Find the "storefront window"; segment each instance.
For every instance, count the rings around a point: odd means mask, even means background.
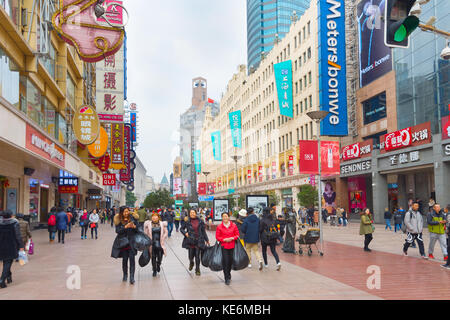
[[[39,199],[39,182],[36,180],[30,179],[29,188],[30,188],[29,207],[29,212],[32,220],[36,220],[38,219]]]
[[[43,110],[41,93],[27,77],[21,76],[21,82],[26,84],[26,91],[25,95],[26,101],[26,112],[27,116],[40,126],[40,127],[45,128],[44,110]]]
[[[57,138],[60,143],[66,145],[67,141],[67,124],[65,119],[61,114],[57,114],[57,130],[58,134]]]
[[[45,114],[46,123],[46,127],[45,129],[48,134],[52,137],[56,137],[55,133],[56,125],[56,110],[54,106],[45,98],[43,98],[43,106]]]
[[[17,108],[19,108],[19,73],[18,68],[11,59],[7,56],[5,52],[0,48],[0,96],[1,96]]]
[[[71,103],[73,107],[76,107],[75,102],[75,85],[71,77],[67,73],[67,82],[66,80],[67,86],[66,94],[67,96],[67,100]]]

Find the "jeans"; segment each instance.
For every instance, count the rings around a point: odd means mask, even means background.
[[[391,231],[392,230],[391,223],[390,219],[385,219],[386,227],[385,225],[385,229],[386,231],[388,227]]]
[[[233,257],[234,248],[232,249],[226,249],[222,247],[222,257],[223,271],[225,280],[231,280],[231,271],[232,267]]]
[[[272,255],[273,255],[275,259],[277,264],[280,262],[279,257],[276,251],[275,244],[266,244],[262,243],[262,253],[264,261],[264,264],[267,265],[267,248],[269,245]]]
[[[436,241],[439,240],[441,250],[444,256],[448,256],[446,236],[445,234],[439,234],[430,232],[430,233],[429,253],[429,254],[433,254]]]
[[[13,261],[13,259],[8,259],[10,260],[3,260],[3,268],[0,280],[0,282],[2,282],[8,277],[11,275],[11,268]]]
[[[98,234],[97,229],[98,229],[97,225],[95,228],[91,228],[91,237],[93,240],[94,229],[95,231],[95,237],[97,240]]]
[[[401,223],[399,224],[396,223],[394,227],[394,231],[397,232],[397,230],[401,230],[401,226],[402,224]]]
[[[193,263],[195,257],[195,263],[196,271],[199,271],[200,269],[200,249],[197,247],[193,247],[195,248],[189,248],[188,251],[188,255],[190,263]]]
[[[251,256],[252,252],[254,253],[258,261],[258,262],[262,262],[262,260],[261,256],[259,252],[259,248],[258,243],[245,243],[245,249],[249,258],[249,264],[251,264]]]
[[[49,239],[51,240],[55,240],[56,232],[49,232]]]
[[[132,252],[131,250],[124,250],[126,251],[122,251],[122,258],[123,256],[122,265],[123,273],[124,275],[128,275],[128,259],[130,262],[130,279],[134,279],[135,269],[135,256]]]
[[[346,218],[342,218],[343,222],[343,225],[344,227],[347,226],[347,219]]]
[[[176,232],[180,231],[179,230],[180,222],[179,220],[175,220],[174,222],[175,224]]]
[[[423,256],[425,255],[424,245],[422,235],[422,233],[418,234],[412,234],[408,232],[407,234],[407,238],[404,245],[403,251],[406,252],[411,244],[416,240],[418,242],[419,246],[419,251],[422,257]]]
[[[61,239],[63,243],[64,242],[65,236],[65,230],[58,230],[58,243],[62,242],[61,241]]]
[[[87,232],[88,226],[86,225],[87,226],[82,226],[81,229],[81,237],[85,236],[84,237],[88,236],[87,235]]]
[[[168,237],[172,237],[171,236],[173,230],[173,226],[175,224],[172,222],[168,222]]]
[[[69,233],[71,233],[72,223],[69,223],[67,226],[66,232]]]
[[[364,249],[369,249],[368,246],[372,240],[373,238],[372,234],[365,234],[364,247]]]

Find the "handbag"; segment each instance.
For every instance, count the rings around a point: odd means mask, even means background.
[[[128,237],[124,236],[117,236],[114,242],[114,247],[119,248],[117,249],[122,249],[130,245],[130,241],[129,243]]]
[[[134,246],[136,250],[141,251],[143,251],[151,246],[152,242],[150,238],[143,232],[138,231],[135,236],[134,242]]]
[[[151,260],[151,256],[149,250],[144,250],[141,255],[138,262],[141,267],[145,267],[150,261]]]
[[[201,262],[203,266],[208,268],[211,260],[214,246],[208,246],[203,250],[201,251],[202,255],[201,256]]]
[[[34,243],[30,238],[29,242],[29,246],[28,253],[29,255],[33,255],[34,253]]]
[[[239,239],[235,241],[235,247],[233,252],[232,269],[236,271],[244,269],[248,266],[249,262],[249,257],[240,240]]]
[[[223,269],[222,260],[223,257],[222,250],[221,246],[219,242],[216,242],[216,243],[211,250],[212,250],[209,266],[210,270],[215,272],[224,270]]]

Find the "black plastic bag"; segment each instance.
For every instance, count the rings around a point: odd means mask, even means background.
[[[232,269],[236,271],[245,269],[248,266],[249,262],[249,258],[245,249],[242,244],[240,240],[239,239],[235,241],[235,247],[233,252]]]
[[[203,266],[208,268],[211,260],[214,246],[207,246],[206,249],[202,250],[201,262]]]
[[[218,242],[212,247],[211,251],[211,255],[209,263],[209,267],[211,271],[215,271],[215,272],[224,270],[223,269],[223,264],[222,260],[223,256],[222,252],[222,248],[219,242]]]
[[[141,267],[145,267],[150,261],[151,260],[151,256],[149,250],[149,249],[145,250],[144,250],[141,255],[138,262]]]
[[[143,251],[151,246],[152,241],[151,240],[145,233],[141,232],[137,232],[135,236],[134,245],[135,249],[139,251]]]

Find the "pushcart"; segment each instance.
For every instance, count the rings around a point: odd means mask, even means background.
[[[320,238],[320,229],[318,228],[308,228],[306,232],[307,233],[300,234],[300,235],[297,240],[299,244],[299,249],[298,253],[303,256],[303,251],[307,251],[308,256],[311,256],[313,252],[311,247],[313,244],[320,255],[321,256],[323,256],[323,252],[321,252],[318,248],[316,243]]]

